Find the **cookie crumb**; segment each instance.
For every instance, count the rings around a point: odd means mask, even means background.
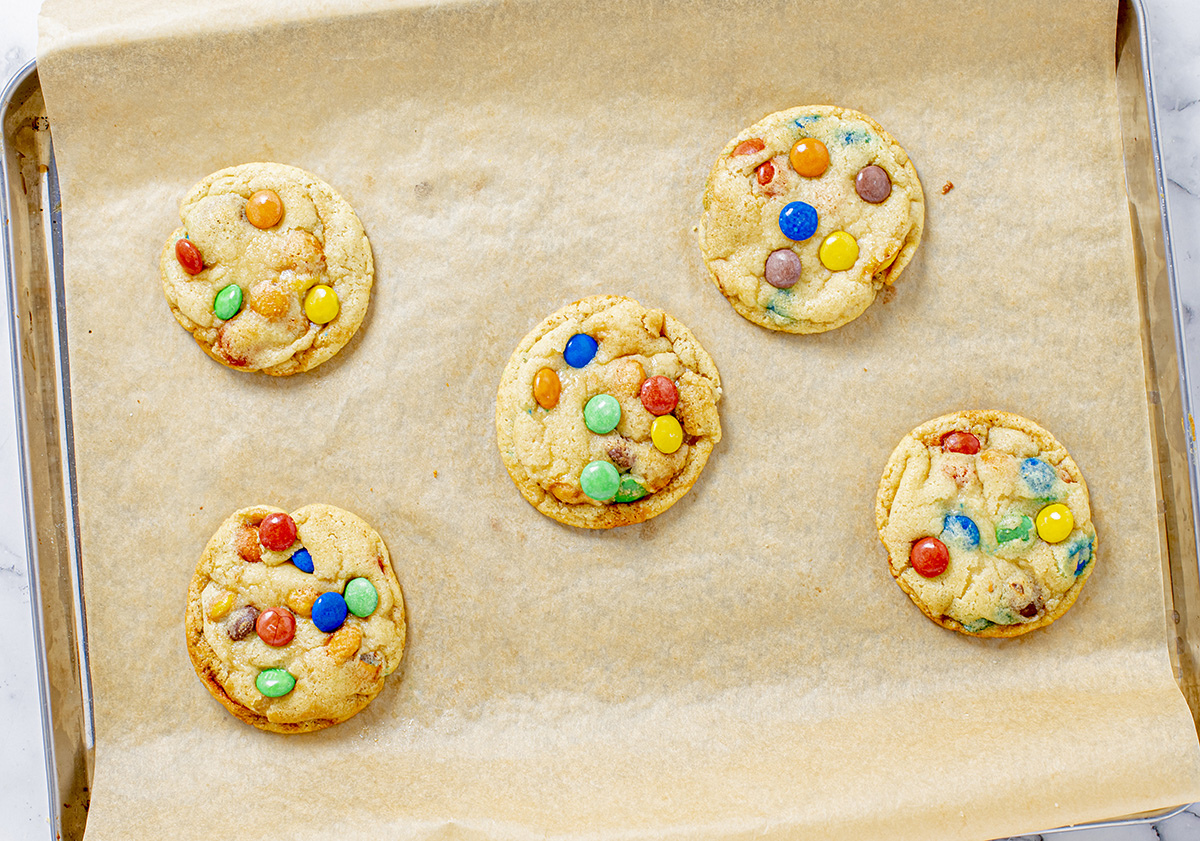
[[[941,189],[941,193],[944,195],[953,189],[954,189],[954,185],[951,181],[947,181]]]

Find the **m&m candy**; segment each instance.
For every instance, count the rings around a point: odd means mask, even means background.
[[[640,400],[647,411],[656,416],[666,415],[674,410],[678,402],[678,389],[673,381],[663,375],[655,375],[643,381],[639,393]]]
[[[535,400],[540,407],[547,410],[551,410],[557,406],[561,392],[561,382],[556,372],[549,367],[540,369],[534,376],[533,391]]]
[[[227,321],[235,316],[240,311],[243,301],[243,291],[237,284],[229,284],[220,290],[214,299],[213,309],[217,318]]]
[[[564,359],[572,368],[582,368],[592,361],[598,349],[598,342],[589,335],[580,333],[573,336],[568,341],[563,352]]]
[[[956,543],[966,549],[972,549],[978,546],[980,542],[980,535],[977,524],[969,517],[963,514],[955,513],[949,513],[944,517],[942,537],[945,541]]]
[[[656,419],[651,426],[651,440],[657,449],[666,454],[671,454],[679,450],[683,440],[683,432],[678,420],[674,416],[664,415]]]
[[[587,428],[597,434],[606,434],[614,430],[620,421],[621,417],[621,409],[620,404],[615,397],[607,394],[600,394],[592,397],[584,407],[584,417]]]
[[[934,537],[924,537],[913,543],[910,552],[910,563],[916,572],[926,578],[933,578],[941,575],[948,567],[949,551],[943,542]]]
[[[764,142],[758,138],[752,138],[741,142],[737,145],[730,156],[738,156],[760,152],[765,148]]]
[[[978,438],[973,433],[958,431],[952,431],[943,436],[941,442],[944,451],[973,455],[980,451],[981,446]]]
[[[175,245],[175,253],[178,261],[185,272],[190,275],[195,275],[204,269],[204,261],[196,245],[187,238],[178,239]]]
[[[341,627],[346,618],[348,610],[347,604],[342,594],[334,592],[327,592],[320,595],[312,605],[312,620],[318,629],[326,633],[331,633]]]
[[[263,611],[258,615],[255,625],[255,630],[264,643],[273,647],[282,647],[291,642],[295,635],[296,624],[294,615],[288,609],[272,607]]]
[[[794,170],[802,176],[813,178],[818,177],[826,171],[830,162],[828,150],[821,140],[813,138],[801,138],[792,148],[789,154],[789,160]]]
[[[1032,520],[1024,514],[1015,513],[1004,516],[997,522],[995,531],[997,543],[1001,544],[1013,541],[1027,541],[1034,525]]]
[[[261,671],[255,681],[257,690],[264,696],[273,698],[285,696],[293,690],[297,679],[284,669],[272,668]]]
[[[298,533],[296,524],[290,516],[281,512],[267,514],[258,527],[259,542],[266,548],[273,551],[282,551],[290,547],[295,541]]]
[[[366,617],[371,615],[375,610],[378,604],[379,598],[377,590],[367,578],[360,577],[349,580],[344,590],[343,597],[349,611],[359,617]]]
[[[765,265],[765,280],[773,287],[784,289],[792,288],[801,276],[801,259],[792,249],[778,249],[768,256]]]
[[[603,502],[613,499],[616,495],[620,486],[620,476],[615,466],[606,461],[597,460],[591,462],[583,468],[580,477],[581,488],[586,495],[594,500]]]
[[[1036,518],[1036,526],[1039,537],[1048,543],[1059,543],[1065,540],[1070,534],[1074,527],[1074,520],[1069,508],[1065,504],[1057,503],[1045,507],[1038,514]]]
[[[1021,478],[1025,484],[1031,496],[1036,497],[1044,497],[1050,494],[1053,488],[1056,475],[1052,467],[1043,460],[1036,458],[1027,458],[1021,462],[1019,470]]]
[[[294,566],[301,571],[310,574],[314,572],[314,564],[310,553],[306,548],[301,548],[294,553],[290,559]]]
[[[274,226],[280,221],[283,211],[282,201],[274,190],[266,189],[255,193],[248,199],[245,209],[246,217],[251,224],[260,229],[266,229]]]
[[[784,236],[795,241],[803,241],[809,239],[816,232],[818,225],[818,215],[816,209],[804,202],[796,201],[784,206],[779,215],[779,227]]]
[[[857,260],[859,253],[857,242],[853,236],[844,231],[835,231],[825,238],[820,247],[818,254],[820,260],[825,267],[831,271],[843,271],[852,267]]]
[[[304,308],[305,314],[310,321],[317,324],[325,324],[333,320],[338,314],[340,307],[339,301],[335,291],[330,286],[323,284],[318,284],[308,291],[304,300]]]
[[[614,501],[620,503],[634,502],[646,496],[647,490],[644,486],[631,476],[627,474],[621,477],[619,488],[616,494]]]
[[[860,198],[869,203],[878,204],[886,200],[890,195],[892,187],[889,176],[885,170],[876,165],[868,165],[858,172],[855,179],[855,189]]]

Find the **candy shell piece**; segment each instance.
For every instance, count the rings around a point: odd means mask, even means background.
[[[290,547],[297,539],[297,527],[295,522],[287,513],[276,512],[267,515],[258,526],[258,534],[260,543],[266,548],[272,551],[283,551]]]
[[[214,299],[213,309],[217,318],[226,321],[234,317],[240,311],[243,301],[243,291],[237,284],[229,284],[220,290]]]
[[[334,592],[326,592],[319,596],[313,604],[312,609],[312,620],[318,629],[326,633],[332,633],[342,626],[346,618],[348,610],[347,604],[342,594]]]
[[[282,200],[274,190],[266,189],[254,193],[247,201],[245,209],[246,215],[251,224],[260,229],[266,229],[275,226],[281,219],[283,212]]]
[[[853,267],[859,256],[858,243],[852,235],[844,231],[835,231],[825,238],[820,247],[818,254],[820,260],[825,267],[831,271],[844,271]]]
[[[678,404],[678,390],[673,380],[661,375],[656,375],[645,380],[640,387],[639,396],[642,403],[648,412],[656,416],[666,415],[672,412]]]
[[[651,426],[651,440],[657,449],[666,454],[671,454],[677,451],[682,444],[683,436],[682,428],[675,416],[665,415],[656,419]]]
[[[621,409],[620,404],[615,397],[607,394],[600,394],[592,397],[584,407],[584,417],[587,428],[595,434],[606,434],[614,430],[620,421],[621,417]]]
[[[301,571],[310,574],[314,572],[314,564],[310,553],[306,548],[301,548],[294,553],[290,559],[294,566]]]
[[[272,607],[263,611],[258,615],[255,625],[255,629],[259,637],[268,645],[274,647],[282,647],[291,642],[295,635],[296,624],[294,615],[286,608]]]
[[[790,249],[778,249],[770,254],[766,260],[764,277],[768,284],[776,288],[785,289],[792,288],[801,276],[801,258]]]
[[[196,275],[204,269],[204,261],[196,245],[188,239],[182,238],[175,243],[175,253],[178,261],[185,272],[190,275]]]
[[[376,609],[379,599],[377,590],[367,578],[359,577],[350,580],[345,587],[343,596],[348,610],[356,616],[363,618],[370,616]]]
[[[561,393],[561,383],[557,373],[552,369],[547,367],[539,370],[534,377],[533,390],[534,398],[540,407],[547,410],[553,409],[557,406]]]
[[[944,516],[942,537],[944,541],[954,543],[968,550],[972,549],[978,546],[980,542],[980,535],[977,524],[969,517],[963,514],[951,513]]]
[[[816,209],[807,203],[800,201],[794,201],[784,206],[779,215],[779,227],[784,236],[794,241],[803,241],[809,239],[816,232],[818,225],[818,215]]]
[[[615,466],[606,461],[597,460],[591,462],[583,468],[580,477],[581,488],[586,495],[597,501],[609,501],[615,497],[620,487],[620,476]]]
[[[573,336],[567,341],[563,354],[565,360],[572,368],[582,368],[592,361],[598,349],[598,343],[592,336],[580,333]]]
[[[318,284],[307,292],[304,302],[304,311],[309,320],[317,324],[325,324],[331,322],[338,314],[340,307],[339,301],[335,291],[330,286],[323,284]]]
[[[1074,527],[1074,519],[1067,505],[1056,503],[1043,508],[1036,517],[1036,526],[1039,537],[1048,543],[1059,543],[1065,540],[1070,534]]]
[[[647,489],[631,476],[627,474],[621,477],[620,485],[615,498],[615,502],[622,503],[627,503],[636,501],[647,495]]]
[[[256,687],[263,696],[273,698],[285,696],[294,689],[296,681],[295,677],[284,669],[272,668],[261,671],[255,681]]]
[[[949,551],[943,542],[934,537],[925,537],[914,542],[910,551],[910,562],[914,570],[924,578],[934,578],[939,576],[947,569],[949,560]]]
[[[803,138],[794,144],[789,154],[789,161],[796,172],[802,176],[811,178],[820,177],[828,168],[830,159],[827,147],[820,140],[813,138]]]
[[[1016,513],[1010,513],[999,520],[996,525],[996,538],[998,545],[1016,540],[1022,542],[1027,540],[1034,525],[1033,520],[1024,514]]]

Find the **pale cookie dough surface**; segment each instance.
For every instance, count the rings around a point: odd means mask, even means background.
[[[918,176],[904,149],[873,120],[859,112],[831,106],[807,106],[774,113],[740,133],[725,146],[707,180],[699,233],[700,246],[714,282],[739,314],[762,327],[793,333],[817,333],[839,327],[862,314],[883,286],[894,282],[911,259],[921,237],[924,221],[924,197]],[[829,166],[821,176],[809,178],[796,173],[788,158],[793,145],[805,137],[820,140],[828,150]],[[849,270],[831,271],[822,264],[818,252],[827,235],[842,230],[855,237],[860,254]],[[792,241],[780,230],[779,215],[786,205],[799,200],[812,206],[818,213],[817,231],[805,241]],[[776,288],[764,279],[767,256],[780,249],[791,249],[800,259],[800,279],[790,288]],[[890,176],[891,192],[882,203],[872,204],[860,197],[854,185],[858,172],[867,165],[879,166]],[[762,144],[761,150],[734,155],[743,142],[757,140]],[[760,183],[760,172],[772,175],[766,184]]]
[[[1020,416],[998,411],[966,411],[947,415],[922,424],[905,437],[890,457],[878,490],[876,516],[880,538],[888,551],[891,574],[922,611],[940,625],[974,636],[1011,637],[1052,623],[1074,603],[1095,562],[1096,536],[1090,514],[1088,489],[1075,462],[1047,430]],[[949,551],[949,565],[941,575],[927,579],[913,568],[909,555],[914,542],[926,537],[940,538]],[[1065,539],[1051,544],[1040,538],[1036,523],[1039,511],[1056,502],[1068,507],[1075,524]],[[977,454],[947,451],[942,441],[951,432],[973,433],[981,446]],[[965,524],[964,515],[978,528],[978,546]]]
[[[287,733],[313,731],[344,721],[365,707],[383,689],[384,679],[400,665],[406,638],[405,614],[401,589],[382,538],[359,517],[330,505],[312,504],[291,513],[298,530],[297,540],[285,551],[270,551],[261,545],[257,527],[264,517],[281,509],[260,505],[237,511],[221,525],[204,550],[189,589],[186,617],[187,648],[196,671],[211,693],[236,717],[263,730]],[[319,630],[311,619],[312,603],[324,592],[342,593],[348,581],[361,577],[370,581],[379,596],[375,611],[362,618],[349,612],[342,626],[330,634]],[[240,640],[236,625],[249,607],[260,612],[272,607],[285,608],[295,616],[295,637],[281,648],[269,645],[251,628]],[[290,693],[273,699],[262,695],[255,682],[264,669],[284,669],[296,678]],[[302,547],[311,554],[313,573],[305,573],[289,559]]]
[[[565,524],[590,528],[606,528],[640,522],[665,511],[693,485],[722,433],[717,408],[722,393],[719,376],[713,361],[686,327],[662,310],[648,309],[632,299],[614,296],[595,296],[578,301],[549,316],[522,340],[503,372],[497,398],[496,417],[499,454],[521,493],[537,510]],[[651,426],[655,419],[638,396],[644,379],[662,375],[675,383],[679,402],[672,413],[683,429],[683,444],[675,453],[663,453],[652,443]],[[579,476],[586,465],[596,460],[611,462],[624,480],[635,481],[646,495],[632,502],[598,502],[583,492]],[[583,409],[591,397],[608,393],[620,402],[621,418],[614,431],[601,435],[588,430]],[[573,368],[564,359],[563,351],[572,336],[582,333],[592,336],[599,343],[594,359],[582,368]],[[534,377],[544,367],[554,371],[562,386],[557,406],[546,410],[534,399]]]
[[[160,256],[160,270],[166,299],[177,320],[211,357],[234,369],[284,375],[308,370],[329,359],[351,339],[365,317],[374,275],[372,252],[362,225],[353,209],[332,187],[304,170],[276,163],[249,163],[215,172],[196,185],[182,202],[180,213],[183,225],[170,236]],[[259,230],[246,219],[246,200],[260,190],[274,190],[282,200],[283,214],[277,225]],[[329,285],[337,295],[340,310],[330,323],[318,324],[308,320],[303,307],[304,295],[316,284]],[[215,295],[230,284],[238,284],[244,296],[240,311],[226,321],[214,313]],[[186,273],[175,254],[176,241],[189,238],[203,257],[204,269],[196,276]]]

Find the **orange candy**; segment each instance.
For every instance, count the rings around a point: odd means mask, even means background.
[[[814,138],[803,138],[792,147],[789,156],[790,163],[795,171],[802,176],[813,178],[820,176],[827,170],[830,160],[827,148],[821,141]]]
[[[533,389],[534,396],[539,406],[547,410],[553,409],[559,401],[561,390],[561,384],[558,376],[554,370],[549,368],[542,368],[535,374]]]
[[[256,192],[248,199],[245,209],[247,219],[256,227],[260,229],[266,229],[274,226],[280,221],[283,211],[282,201],[275,191],[267,189]]]
[[[267,318],[275,318],[287,313],[289,309],[287,298],[283,293],[275,289],[268,289],[260,293],[251,295],[250,306],[254,311]]]
[[[742,142],[737,145],[730,156],[736,156],[752,154],[762,151],[765,147],[764,142],[758,138],[753,138]]]

